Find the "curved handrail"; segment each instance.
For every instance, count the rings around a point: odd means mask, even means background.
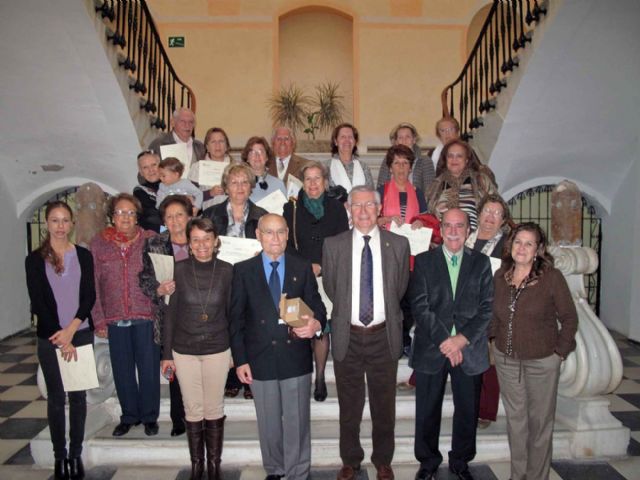
[[[495,108],[495,96],[506,84],[505,75],[518,65],[517,51],[525,46],[531,39],[529,26],[547,12],[545,7],[541,6],[537,0],[493,0],[491,8],[468,58],[456,80],[446,87],[441,94],[442,110],[443,117],[456,117],[460,124],[461,136],[466,140],[473,137],[470,131],[482,125],[482,113]],[[522,4],[526,1],[526,8]]]
[[[106,36],[115,46],[121,48],[122,54],[118,64],[130,72],[130,88],[142,96],[140,107],[153,115],[152,126],[165,131],[169,127],[171,114],[178,107],[187,107],[196,113],[196,100],[193,90],[179,78],[172,65],[145,0],[96,0],[97,5],[95,10],[100,13],[104,21],[108,21],[111,27]]]

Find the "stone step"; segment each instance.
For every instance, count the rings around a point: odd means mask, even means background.
[[[125,437],[115,438],[110,434],[117,423],[113,422],[106,425],[91,438],[86,440],[83,456],[87,464],[116,464],[121,466],[146,465],[168,466],[189,464],[186,436],[170,437],[171,422],[160,422],[160,433],[154,437],[145,436],[142,426],[133,428]],[[242,421],[228,421],[225,426],[225,435],[223,455],[223,464],[230,466],[261,466],[261,457],[255,420]],[[338,423],[314,419],[311,426],[312,448],[312,462],[314,466],[336,466],[340,465]],[[495,461],[508,459],[509,452],[505,419],[500,419],[487,429],[478,431],[476,461]],[[414,423],[412,419],[397,419],[396,424],[396,446],[393,464],[412,464],[416,463],[413,453],[414,439]],[[570,458],[570,431],[557,425],[554,434],[554,458]],[[362,423],[361,436],[366,460],[371,455],[371,421],[365,418]],[[440,447],[446,459],[446,453],[450,448],[452,419],[443,419]]]

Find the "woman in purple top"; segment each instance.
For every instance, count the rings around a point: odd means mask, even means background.
[[[84,479],[84,470],[81,457],[87,408],[85,391],[69,392],[69,452],[66,448],[65,427],[65,394],[56,356],[60,353],[65,361],[77,361],[76,347],[93,343],[93,325],[90,313],[95,301],[94,274],[92,257],[89,251],[72,243],[69,238],[73,225],[73,213],[65,202],[57,201],[48,204],[45,215],[48,232],[40,248],[30,254],[25,261],[27,285],[31,303],[31,312],[38,316],[37,329],[37,353],[47,388],[47,413],[55,460],[54,479]]]

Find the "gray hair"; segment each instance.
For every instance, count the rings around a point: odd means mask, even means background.
[[[277,135],[276,134],[279,129],[286,129],[289,133],[289,134],[292,139],[294,144],[298,142],[297,141],[295,133],[292,128],[289,127],[285,125],[279,125],[275,127],[274,126],[272,133],[271,139],[271,143],[273,143],[273,141],[276,137]]]
[[[329,179],[329,171],[327,167],[324,163],[317,161],[313,160],[305,163],[301,169],[300,174],[304,181],[304,176],[306,171],[312,168],[318,169],[321,173],[322,176],[325,181]]]
[[[376,205],[381,205],[381,200],[380,193],[374,188],[370,186],[366,185],[360,185],[352,188],[348,195],[347,202],[346,202],[349,207],[351,206],[352,197],[354,193],[373,193],[375,198]]]
[[[190,108],[186,107],[179,107],[173,111],[172,115],[172,119],[176,119],[181,113],[186,112],[190,113],[193,117],[194,121],[194,126],[196,122],[196,118],[195,114]]]

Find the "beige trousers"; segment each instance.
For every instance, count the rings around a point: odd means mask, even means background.
[[[508,357],[493,346],[501,397],[506,411],[508,436],[511,455],[511,480],[548,480],[552,455],[553,430],[561,359],[556,353],[542,359],[521,360]]]
[[[172,351],[176,369],[176,373],[182,393],[185,411],[185,419],[191,423],[203,420],[201,419],[214,420],[224,417],[224,391],[229,367],[230,355],[230,348],[220,353],[204,355],[194,355],[182,354]]]

